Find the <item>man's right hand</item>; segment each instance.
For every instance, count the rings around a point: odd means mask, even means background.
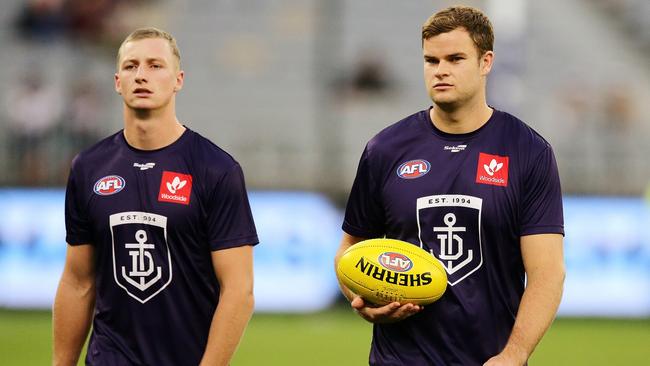
[[[341,290],[344,295],[347,299],[351,299],[351,306],[360,316],[369,322],[374,323],[391,323],[400,321],[421,311],[424,307],[408,303],[403,305],[398,302],[394,302],[383,306],[377,306],[373,304],[365,302],[364,299],[355,294],[349,289],[339,282]],[[365,238],[353,236],[344,232],[339,249],[335,257],[335,268],[337,267],[339,259],[348,248],[359,242],[368,239]]]
[[[378,324],[383,323],[392,323],[400,321],[417,313],[424,309],[422,306],[416,305],[410,303],[402,304],[395,302],[379,307],[369,303],[366,303],[362,297],[355,296],[351,302],[351,305],[360,316],[369,322]]]

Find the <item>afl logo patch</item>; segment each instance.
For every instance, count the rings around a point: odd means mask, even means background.
[[[125,180],[121,176],[115,175],[110,175],[99,179],[94,185],[93,189],[96,194],[104,196],[114,194],[120,192],[125,186]]]
[[[390,252],[383,252],[378,258],[379,263],[385,268],[391,271],[398,272],[405,272],[411,269],[414,263],[405,255],[400,253]]]
[[[415,160],[411,160],[401,164],[397,170],[397,174],[400,178],[405,179],[413,179],[421,177],[427,174],[430,170],[431,166],[429,162],[420,158]]]

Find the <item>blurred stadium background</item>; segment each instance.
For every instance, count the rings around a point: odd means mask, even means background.
[[[80,149],[121,128],[121,101],[112,89],[116,49],[123,37],[136,27],[152,25],[171,31],[179,41],[187,81],[178,98],[178,116],[183,122],[232,153],[244,168],[262,244],[255,251],[257,310],[233,365],[358,365],[366,363],[371,328],[349,311],[338,296],[331,261],[339,240],[342,211],[364,143],[381,128],[431,104],[422,83],[420,25],[434,11],[458,1],[318,0],[193,0],[4,0],[0,5],[0,127],[0,344],[2,365],[38,365],[50,363],[50,307],[65,255],[62,201],[70,160]],[[565,194],[567,283],[559,317],[535,354],[530,364],[584,365],[645,364],[650,363],[650,143],[650,2],[646,0],[468,0],[463,3],[483,8],[495,23],[497,61],[489,80],[489,104],[519,116],[549,140],[555,149]]]

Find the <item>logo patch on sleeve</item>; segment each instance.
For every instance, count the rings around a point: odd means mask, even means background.
[[[192,182],[192,176],[190,175],[167,171],[163,171],[159,193],[158,201],[163,202],[168,202],[189,205],[190,201]]]
[[[479,155],[476,178],[476,183],[500,186],[507,186],[508,182],[508,167],[509,157],[487,154],[481,152]]]

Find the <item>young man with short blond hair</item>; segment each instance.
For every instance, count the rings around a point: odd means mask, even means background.
[[[73,161],[67,187],[65,208],[67,253],[65,266],[57,292],[53,312],[54,344],[53,365],[76,365],[91,324],[92,328],[86,359],[87,365],[228,365],[253,311],[253,287],[252,248],[258,241],[249,205],[241,167],[232,157],[208,140],[179,122],[176,116],[175,97],[183,86],[184,74],[180,67],[180,54],[175,40],[169,33],[153,28],[143,28],[130,34],[119,48],[114,90],[123,98],[124,129],[80,153]]]

